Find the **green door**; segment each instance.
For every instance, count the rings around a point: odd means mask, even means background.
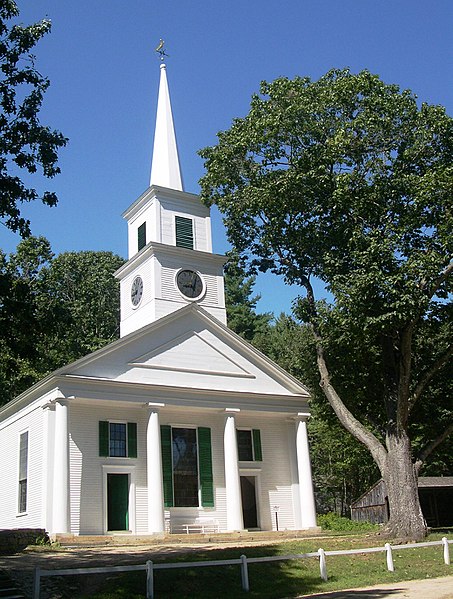
[[[108,518],[108,531],[125,531],[129,529],[128,509],[129,505],[129,478],[128,474],[107,474]]]

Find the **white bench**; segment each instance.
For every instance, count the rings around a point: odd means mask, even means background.
[[[195,521],[191,523],[171,523],[171,533],[182,533],[186,534],[195,533],[207,534],[210,533],[220,533],[218,520],[210,519],[201,519]]]

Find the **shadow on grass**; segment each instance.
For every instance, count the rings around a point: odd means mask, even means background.
[[[242,598],[279,599],[311,594],[328,592],[326,598],[352,597],[356,599],[379,599],[400,592],[398,581],[425,577],[428,571],[431,577],[444,576],[451,573],[450,567],[443,564],[441,546],[421,549],[414,546],[403,551],[394,551],[396,572],[387,572],[384,552],[380,553],[328,557],[327,564],[329,579],[327,583],[320,579],[319,562],[317,558],[306,558],[295,560],[268,562],[248,565],[250,592],[242,591],[240,565],[214,566],[154,571],[154,590],[156,599],[219,599]],[[250,558],[315,552],[321,543],[321,539],[309,539],[264,546],[243,546],[226,549],[199,547],[149,550],[138,552],[131,551],[120,555],[109,555],[109,564],[143,564],[150,559],[156,564],[164,562],[183,562],[237,559],[243,554]],[[67,577],[64,582],[66,587],[73,584],[72,588],[78,590],[70,595],[71,599],[145,599],[145,573],[141,571],[122,575],[90,575],[78,577]],[[363,537],[352,541],[345,539],[330,539],[324,545],[326,550],[381,546],[377,538]],[[107,565],[101,552],[77,552],[77,564],[73,553],[73,567],[82,567],[82,562],[91,561],[90,566]],[[339,589],[367,587],[378,583],[392,583],[395,587],[384,591],[348,591],[347,595]]]

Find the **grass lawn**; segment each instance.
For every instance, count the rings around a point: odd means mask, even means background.
[[[323,582],[319,576],[319,561],[315,558],[258,564],[249,564],[250,593],[241,590],[240,566],[228,566],[155,571],[154,586],[156,599],[185,598],[209,599],[238,598],[280,599],[305,594],[414,579],[431,578],[453,574],[453,566],[446,566],[443,561],[443,546],[427,547],[415,547],[393,552],[395,572],[387,572],[385,553],[344,556],[326,556],[329,581]],[[360,537],[318,539],[288,542],[266,546],[202,551],[177,558],[173,557],[161,562],[210,560],[239,558],[242,553],[250,557],[313,552],[321,546],[326,550],[384,546],[382,538],[372,535],[364,535]],[[94,594],[90,593],[90,599],[145,599],[145,575],[141,572],[109,577],[102,590]],[[430,535],[429,540],[440,540],[442,535]]]

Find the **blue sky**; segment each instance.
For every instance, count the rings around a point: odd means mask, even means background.
[[[70,141],[60,155],[61,175],[49,182],[35,180],[38,189],[52,189],[59,195],[59,206],[51,209],[38,204],[27,206],[23,212],[31,219],[33,234],[47,236],[55,253],[76,250],[109,250],[126,257],[126,226],[120,214],[146,189],[149,179],[160,62],[154,50],[160,38],[165,38],[168,55],[167,69],[185,189],[196,194],[204,166],[196,150],[215,143],[217,131],[228,128],[233,118],[247,113],[251,95],[258,90],[260,81],[299,75],[316,79],[332,68],[350,67],[353,73],[365,68],[380,75],[386,82],[412,89],[422,101],[443,105],[453,115],[453,2],[449,0],[393,0],[289,0],[279,3],[268,0],[174,0],[170,1],[130,0],[32,0],[17,0],[23,24],[47,17],[52,20],[52,32],[35,47],[38,69],[52,80],[41,115],[42,122],[62,131]],[[297,288],[287,288],[272,275],[259,276],[255,290],[262,294],[259,310],[288,311]],[[221,217],[213,212],[214,250],[222,254],[227,248]],[[0,226],[0,248],[7,252],[14,251],[19,238]]]

